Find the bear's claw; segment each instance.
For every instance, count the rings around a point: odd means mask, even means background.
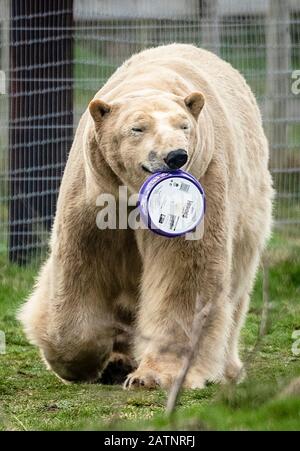
[[[132,389],[141,387],[145,388],[152,389],[159,387],[161,384],[159,378],[154,375],[155,374],[150,373],[138,374],[138,372],[134,372],[130,374],[129,374],[126,379],[123,385],[124,390],[125,389]]]

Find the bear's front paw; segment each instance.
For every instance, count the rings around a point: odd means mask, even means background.
[[[128,355],[120,353],[113,352],[110,357],[108,363],[101,376],[100,382],[103,384],[107,384],[111,385],[118,384],[122,384],[126,378],[128,374],[137,368],[135,361]]]

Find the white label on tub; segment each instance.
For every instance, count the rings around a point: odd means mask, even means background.
[[[203,214],[204,204],[202,195],[197,186],[185,178],[175,177],[163,180],[154,187],[149,197],[148,204],[148,210],[152,223],[152,227],[169,234],[182,234],[194,228],[199,222]]]

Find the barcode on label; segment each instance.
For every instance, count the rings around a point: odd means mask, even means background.
[[[185,206],[183,210],[182,216],[183,218],[187,218],[189,213],[190,208],[193,203],[193,201],[189,200],[188,200],[186,205]]]
[[[174,215],[170,214],[169,217],[169,225],[170,229],[171,229],[175,230],[179,219],[179,216]]]
[[[181,182],[180,190],[187,193],[189,190],[190,186],[188,184]]]
[[[159,221],[160,224],[163,224],[166,216],[164,214],[160,214]]]

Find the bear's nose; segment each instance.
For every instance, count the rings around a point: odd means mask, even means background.
[[[168,153],[165,159],[164,160],[170,169],[178,169],[182,167],[187,161],[188,157],[187,152],[183,149],[177,149]]]

